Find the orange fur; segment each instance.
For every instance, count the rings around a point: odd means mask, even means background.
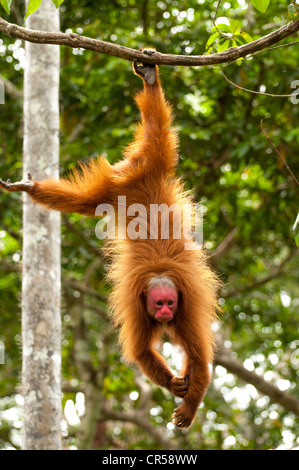
[[[176,379],[164,360],[153,347],[165,329],[174,343],[180,345],[187,354],[182,375],[188,378],[188,390],[181,405],[174,413],[175,421],[178,426],[187,427],[192,423],[198,407],[210,382],[209,365],[213,360],[213,339],[210,325],[216,318],[217,307],[216,292],[219,282],[210,269],[202,250],[185,251],[184,246],[186,239],[173,239],[171,229],[169,239],[110,240],[106,247],[106,251],[113,261],[108,277],[113,285],[113,290],[110,298],[109,309],[116,326],[120,328],[120,339],[125,357],[130,361],[135,361],[152,381],[174,392],[173,383]],[[117,197],[125,195],[127,206],[136,203],[142,204],[149,210],[149,205],[165,203],[168,207],[175,203],[181,207],[187,202],[192,202],[191,196],[184,191],[182,182],[174,176],[177,162],[177,135],[171,128],[172,120],[171,109],[165,98],[156,72],[156,84],[150,85],[144,81],[144,88],[135,99],[141,112],[141,122],[137,128],[134,141],[125,152],[125,159],[112,167],[105,158],[100,158],[80,167],[69,179],[49,180],[35,183],[32,189],[28,191],[33,200],[51,209],[94,216],[97,205],[104,203],[112,204],[117,210]],[[147,314],[143,291],[152,277],[158,275],[166,276],[173,281],[179,294],[178,310],[172,322],[164,327]],[[145,227],[149,234],[149,220],[144,220]]]

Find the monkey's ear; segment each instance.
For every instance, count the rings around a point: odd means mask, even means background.
[[[145,297],[146,295],[146,291],[145,287],[142,291],[142,293]]]

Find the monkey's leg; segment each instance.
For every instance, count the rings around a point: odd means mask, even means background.
[[[176,133],[171,129],[172,119],[171,107],[165,98],[158,76],[158,66],[144,63],[139,66],[135,60],[133,66],[134,73],[142,77],[144,84],[144,89],[136,96],[136,101],[141,113],[141,125],[137,130],[135,145],[132,146],[133,152],[133,159],[137,154],[146,158],[147,164],[147,170],[151,169],[158,170],[160,174],[171,172],[176,164],[178,159],[177,148],[178,141]],[[153,56],[156,52],[151,49],[145,49],[143,52],[145,56]],[[130,159],[130,151],[128,156]]]
[[[10,180],[4,181],[0,178],[0,186],[4,189],[9,192],[15,192],[20,191],[29,192],[35,184],[32,181],[32,176],[29,172],[28,174],[28,178],[24,179],[19,182],[11,183],[11,181]]]
[[[80,170],[75,170],[69,179],[63,179],[58,180],[50,179],[46,179],[40,182],[33,182],[30,174],[28,174],[28,178],[16,183],[5,182],[0,179],[0,187],[9,192],[22,191],[27,192],[34,201],[43,205],[47,208],[64,212],[76,212],[83,215],[94,216],[96,208],[99,204],[104,203],[113,205],[117,199],[117,194],[121,194],[122,189],[111,176],[112,174],[111,166],[102,158],[97,160],[93,160],[87,165],[81,165]]]
[[[185,353],[185,358],[181,375],[188,380],[188,390],[184,397],[184,401],[178,408],[174,410],[173,419],[174,424],[179,427],[189,427],[192,423],[196,415],[197,410],[209,386],[211,378],[209,367],[211,360],[211,349],[210,338],[204,328],[197,328],[181,318],[181,321],[175,331],[174,342],[182,347]]]
[[[155,85],[159,84],[158,81],[158,77],[157,68],[155,64],[146,64],[138,65],[137,60],[133,60],[133,69],[136,75],[137,75],[141,76],[144,80],[146,84],[151,85]],[[143,52],[146,56],[152,56],[156,53],[154,49],[144,49]]]
[[[193,361],[189,359],[187,368],[186,369],[186,374],[188,375],[189,385],[188,391],[184,397],[184,402],[174,411],[173,417],[175,425],[182,428],[190,426],[195,418],[198,407],[202,400],[210,382],[210,375],[207,362],[205,363],[197,359],[197,361]]]
[[[28,179],[25,179],[19,182],[11,183],[9,179],[6,183],[0,179],[0,186],[8,192],[15,192],[20,191],[27,192],[34,201],[43,205],[50,209],[57,210],[63,212],[76,212],[85,215],[95,216],[95,207],[91,200],[75,191],[70,184],[66,184],[66,181],[61,180],[57,181],[50,179],[45,180],[41,182],[35,182],[31,181],[31,175],[28,175]]]

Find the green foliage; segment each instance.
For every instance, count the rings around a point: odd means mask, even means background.
[[[57,8],[65,1],[63,0],[52,0],[52,1],[56,7]]]
[[[299,20],[299,5],[294,2],[292,2],[288,7],[288,20]]]
[[[242,25],[241,21],[237,20],[231,20],[229,25],[219,23],[213,27],[212,31],[216,31],[211,35],[206,44],[207,53],[216,52],[221,52],[231,47],[237,47],[253,40],[248,32],[242,31]]]
[[[10,8],[12,1],[13,0],[1,0],[1,3],[6,12],[8,13],[10,12]]]
[[[29,0],[28,5],[27,11],[26,12],[25,19],[27,19],[29,15],[30,15],[36,11],[40,6],[41,4],[41,0]]]
[[[25,19],[26,19],[39,8],[41,4],[41,0],[29,0],[28,5],[27,11],[26,12]],[[7,14],[8,12],[9,15],[12,2],[12,0],[0,0],[0,1]],[[61,4],[62,4],[64,0],[52,0],[57,9]]]
[[[259,11],[263,13],[266,11],[270,3],[270,0],[252,0],[252,2],[255,8]]]

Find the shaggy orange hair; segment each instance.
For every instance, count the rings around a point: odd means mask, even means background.
[[[147,234],[147,238],[109,240],[105,251],[113,259],[108,278],[114,286],[109,303],[109,310],[115,324],[120,330],[119,336],[124,356],[130,361],[135,361],[152,381],[180,396],[178,384],[184,383],[187,388],[183,402],[174,413],[175,423],[182,427],[190,426],[210,381],[209,365],[213,360],[213,349],[214,345],[211,324],[217,317],[217,296],[218,280],[209,267],[204,252],[194,244],[194,250],[185,250],[185,243],[191,241],[184,238],[184,220],[181,226],[181,239],[174,239],[172,224],[168,240],[161,237],[161,215],[155,238],[151,238],[149,221],[144,219],[141,223]],[[149,215],[151,204],[163,204],[168,208],[174,204],[182,211],[184,205],[193,203],[191,195],[184,190],[182,181],[174,175],[179,155],[177,151],[178,141],[176,132],[171,128],[172,122],[171,108],[166,101],[159,81],[157,67],[143,65],[141,69],[152,76],[149,84],[135,64],[135,72],[144,78],[144,89],[135,98],[141,113],[141,122],[137,127],[134,141],[125,152],[123,160],[111,167],[107,159],[101,157],[79,168],[71,177],[57,181],[52,179],[28,184],[28,190],[16,183],[9,188],[9,183],[0,183],[7,190],[26,190],[35,201],[51,209],[94,216],[96,207],[103,203],[112,205],[118,211],[118,196],[126,195],[126,208],[135,203],[142,204]],[[144,293],[151,279],[157,276],[164,276],[171,280],[175,286],[179,296],[178,308],[173,320],[165,326],[158,322],[147,313]],[[181,379],[174,376],[164,360],[153,347],[166,329],[174,343],[182,347],[186,356]],[[133,217],[126,216],[126,227]]]

